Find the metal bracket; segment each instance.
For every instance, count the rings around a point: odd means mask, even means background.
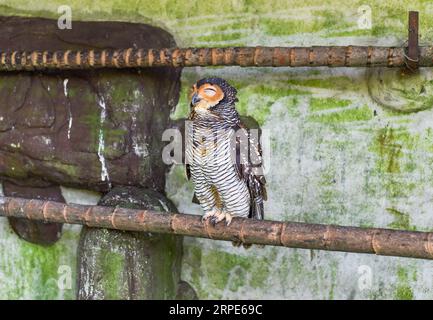
[[[408,44],[407,55],[405,56],[406,60],[406,65],[410,72],[414,72],[418,69],[419,65],[419,45],[418,41],[419,19],[419,15],[418,11],[409,11],[408,28]]]

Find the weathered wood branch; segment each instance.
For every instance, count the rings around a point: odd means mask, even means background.
[[[15,217],[51,222],[78,224],[94,227],[123,230],[173,234],[229,241],[241,241],[245,243],[301,248],[349,252],[428,259],[433,259],[433,233],[371,228],[365,228],[303,223],[270,221],[262,221],[240,218],[234,218],[231,225],[227,227],[222,223],[214,227],[207,223],[201,223],[201,216],[185,214],[164,214],[155,211],[72,204],[67,204],[56,202],[8,197],[1,197],[0,202],[0,216]]]
[[[337,67],[402,67],[408,65],[408,47],[353,46],[314,46],[312,47],[237,47],[215,48],[183,48],[149,49],[132,48],[113,50],[109,49],[101,50],[96,49],[75,51],[70,50],[62,51],[16,51],[0,52],[0,71],[37,70],[59,70],[82,69],[122,68],[161,67],[222,66],[267,67],[318,67],[322,66]],[[433,47],[419,47],[419,59],[418,66],[423,67],[433,67]]]

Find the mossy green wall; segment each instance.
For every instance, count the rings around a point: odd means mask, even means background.
[[[413,230],[431,230],[433,225],[432,203],[433,197],[433,123],[432,119],[433,75],[430,70],[422,70],[419,76],[408,77],[391,70],[280,68],[246,69],[232,67],[228,68],[190,68],[183,71],[181,100],[172,115],[174,119],[185,116],[188,108],[187,89],[199,78],[215,74],[229,80],[239,91],[239,112],[255,117],[263,127],[271,131],[271,157],[268,176],[269,200],[266,204],[267,217],[271,219],[398,228]],[[57,18],[57,6],[70,3],[74,20],[117,20],[149,23],[167,29],[181,46],[274,45],[403,45],[407,38],[407,10],[420,10],[421,44],[433,41],[433,4],[423,1],[345,1],[221,0],[217,2],[182,0],[151,1],[147,0],[71,0],[48,1],[2,0],[0,4],[2,14]],[[341,299],[354,298],[389,299],[433,298],[433,262],[389,257],[266,247],[247,250],[232,247],[229,243],[186,238],[183,265],[183,279],[191,283],[201,298],[298,298]],[[74,265],[77,230],[69,228],[60,243],[49,249],[42,249],[17,240],[4,223],[0,223],[0,297],[51,298],[72,298],[73,294],[52,288],[50,280],[57,277],[57,269],[60,264]],[[200,212],[200,208],[191,203],[192,185],[186,181],[182,167],[174,167],[168,177],[166,192],[182,212]],[[365,4],[371,7],[372,29],[358,29],[359,7]]]
[[[56,244],[48,247],[41,246],[29,243],[18,238],[9,225],[6,218],[0,218],[0,299],[74,299],[76,294],[76,281],[77,259],[76,255],[80,226],[74,225],[64,225],[62,237]],[[62,188],[62,192],[67,202],[96,204],[99,198],[99,194],[86,191],[79,191],[66,188]],[[0,186],[0,196],[2,191]]]

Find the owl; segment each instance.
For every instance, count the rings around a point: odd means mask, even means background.
[[[214,226],[223,220],[227,226],[231,223],[233,217],[247,217],[257,219],[264,219],[264,213],[263,202],[267,199],[262,162],[262,153],[258,135],[253,135],[249,129],[244,126],[235,107],[237,90],[222,78],[206,78],[198,81],[192,88],[189,120],[187,125],[186,162],[187,177],[194,182],[194,198],[201,206],[204,212],[202,220],[211,222]]]

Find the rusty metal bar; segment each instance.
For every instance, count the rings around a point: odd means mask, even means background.
[[[38,50],[29,52],[12,50],[0,52],[0,71],[23,71],[78,70],[112,68],[182,67],[205,66],[277,67],[405,67],[413,72],[419,67],[433,67],[433,47],[418,47],[419,15],[417,11],[410,11],[408,25],[408,47],[354,46],[273,47],[236,47],[214,48],[155,48],[151,49],[137,48],[111,49],[92,49],[57,51]]]
[[[408,36],[408,51],[406,59],[407,59],[407,66],[410,71],[415,71],[418,69],[419,59],[418,35],[419,25],[419,18],[418,20],[419,15],[417,11],[409,11]]]
[[[274,67],[320,67],[324,66],[333,67],[404,67],[408,61],[413,64],[418,60],[414,57],[419,56],[418,67],[433,67],[433,47],[419,47],[419,55],[413,52],[414,45],[407,56],[406,47],[354,46],[315,46],[311,47],[237,47],[215,48],[177,48],[155,49],[138,49],[132,48],[112,50],[101,50],[57,51],[53,52],[45,51],[16,51],[0,52],[0,71],[18,71],[23,70],[32,71],[88,69],[117,68],[177,67],[210,66]]]
[[[344,226],[273,221],[263,221],[241,218],[234,218],[231,225],[227,227],[222,223],[215,226],[201,222],[201,217],[196,215],[163,213],[154,211],[60,203],[56,202],[8,197],[0,197],[0,216],[23,218],[48,222],[79,224],[95,227],[121,230],[164,233],[229,241],[240,241],[244,243],[311,249],[349,252],[428,259],[433,259],[433,233],[373,228],[348,227]]]

